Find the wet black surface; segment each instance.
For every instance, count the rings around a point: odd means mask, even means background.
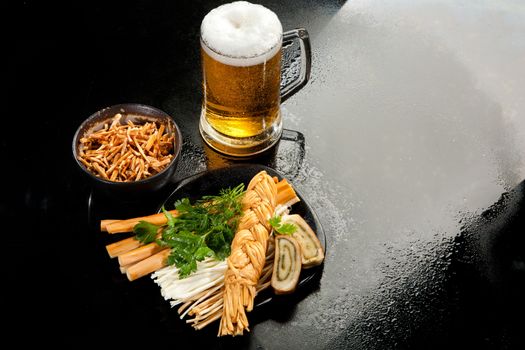
[[[280,16],[284,28],[306,27],[312,37],[313,59],[312,82],[283,105],[285,137],[270,153],[248,161],[273,167],[292,181],[316,211],[327,235],[327,256],[321,275],[307,287],[288,297],[273,301],[250,314],[251,333],[241,338],[216,339],[214,326],[197,333],[180,321],[149,279],[129,283],[106,254],[107,237],[98,232],[88,209],[98,203],[116,217],[154,211],[181,179],[199,172],[244,162],[225,158],[204,145],[197,131],[201,96],[198,33],[201,17],[220,2],[128,1],[107,3],[100,1],[64,5],[29,1],[13,3],[9,15],[17,24],[9,34],[13,44],[7,52],[8,110],[1,147],[6,183],[0,206],[7,255],[4,263],[8,328],[21,341],[43,333],[42,342],[78,344],[78,340],[99,343],[108,336],[114,340],[146,338],[159,346],[208,345],[212,348],[367,348],[471,348],[524,349],[525,309],[525,206],[524,117],[522,66],[525,10],[511,1],[462,6],[449,1],[371,3],[364,1],[263,1]],[[145,103],[171,114],[183,131],[183,153],[175,175],[164,193],[147,195],[130,202],[118,201],[93,193],[89,183],[75,167],[70,146],[74,132],[83,120],[102,107],[125,102]]]

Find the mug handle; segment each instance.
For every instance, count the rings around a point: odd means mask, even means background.
[[[293,95],[303,87],[304,87],[310,78],[311,66],[311,48],[308,31],[303,28],[298,28],[283,33],[283,46],[284,50],[288,49],[284,45],[287,43],[291,43],[294,39],[298,39],[300,45],[301,57],[300,72],[298,78],[281,87],[281,102],[283,102]]]

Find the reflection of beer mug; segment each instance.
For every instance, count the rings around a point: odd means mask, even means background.
[[[200,131],[205,141],[213,148],[221,152],[236,156],[246,156],[260,153],[274,145],[282,134],[282,125],[280,103],[304,86],[309,78],[310,68],[310,46],[308,34],[303,28],[283,33],[281,24],[275,13],[262,6],[240,1],[221,6],[211,11],[204,19],[201,26],[201,48],[204,97],[200,122]],[[289,42],[295,39],[299,40],[301,51],[301,70],[298,78],[281,87],[281,59],[283,42]]]

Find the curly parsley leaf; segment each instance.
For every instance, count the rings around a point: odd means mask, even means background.
[[[275,216],[269,219],[269,223],[276,232],[280,234],[287,235],[291,235],[297,231],[297,226],[291,223],[282,223],[281,217],[277,216]]]
[[[172,228],[174,227],[175,223],[175,219],[172,214],[165,209],[163,205],[161,209],[167,219],[167,225]]]
[[[209,235],[207,238],[207,246],[212,250],[215,257],[219,260],[223,260],[230,255],[230,246],[232,239],[233,235],[228,234],[224,234],[224,232],[218,232],[213,235]]]
[[[201,261],[205,259],[207,257],[213,256],[214,253],[213,250],[212,250],[206,246],[201,246],[196,250],[194,254],[195,258],[197,261]]]
[[[189,200],[189,198],[182,198],[184,199],[177,200],[174,205],[175,205],[175,209],[179,211],[180,214],[187,213],[185,212],[190,212],[192,209],[193,208]]]
[[[135,238],[141,242],[147,244],[155,241],[160,226],[155,225],[145,221],[141,221],[133,227],[133,231],[136,235]]]

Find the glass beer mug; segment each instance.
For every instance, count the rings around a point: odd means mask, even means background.
[[[279,139],[282,133],[282,124],[280,104],[304,86],[309,79],[311,63],[311,53],[308,32],[304,29],[296,29],[283,33],[281,24],[274,12],[262,6],[241,1],[219,6],[206,15],[201,26],[201,52],[203,76],[203,102],[199,129],[203,138],[209,146],[222,153],[239,157],[255,155],[272,147]],[[281,66],[283,45],[298,39],[301,53],[300,72],[295,80],[288,82],[281,82]]]

